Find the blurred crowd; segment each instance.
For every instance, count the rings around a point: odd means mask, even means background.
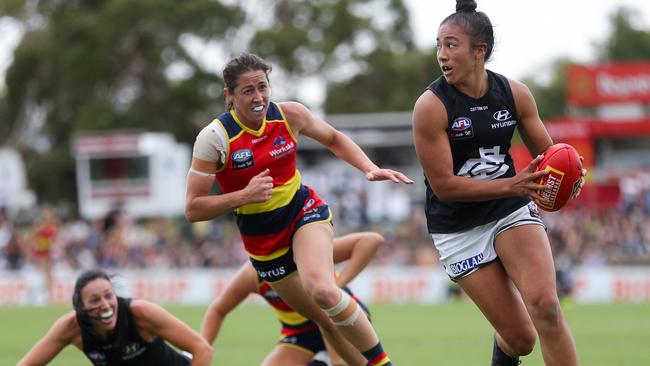
[[[19,270],[26,266],[35,266],[47,272],[58,266],[76,269],[100,266],[104,268],[199,268],[236,267],[246,260],[233,215],[229,215],[213,221],[190,224],[184,217],[135,219],[117,208],[100,219],[89,221],[72,216],[65,209],[43,206],[28,220],[12,220],[5,210],[0,210],[0,269]],[[438,265],[437,255],[428,236],[421,203],[409,196],[403,188],[381,183],[365,184],[364,179],[357,174],[348,176],[343,172],[304,171],[306,181],[314,182],[315,188],[329,203],[334,214],[334,227],[336,236],[362,230],[378,231],[387,239],[373,265]],[[650,188],[644,187],[622,196],[619,205],[608,209],[588,210],[572,207],[553,213],[543,213],[557,266],[560,271],[577,265],[594,266],[624,264],[637,264],[650,265]]]

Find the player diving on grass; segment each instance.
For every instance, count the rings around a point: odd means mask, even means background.
[[[89,270],[79,276],[74,287],[73,302],[74,310],[60,317],[42,339],[38,341],[18,363],[18,366],[40,366],[48,364],[66,347],[71,344],[75,346],[84,353],[94,366],[210,366],[212,355],[212,348],[197,332],[158,305],[144,300],[135,300],[119,297],[115,294],[110,276],[101,270]],[[183,352],[183,355],[170,346],[167,341]]]

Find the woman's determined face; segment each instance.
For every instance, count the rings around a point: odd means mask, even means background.
[[[239,119],[246,124],[253,124],[260,123],[264,118],[268,109],[270,94],[270,87],[266,73],[262,70],[244,72],[237,79],[234,91],[226,89],[226,96],[232,104]]]
[[[448,22],[442,24],[439,29],[437,36],[437,48],[436,55],[443,74],[448,83],[452,85],[461,81],[469,74],[474,71],[479,67],[483,68],[482,56],[478,53],[480,49],[473,47],[470,37],[462,26]]]

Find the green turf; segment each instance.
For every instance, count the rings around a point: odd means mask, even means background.
[[[489,365],[492,332],[488,324],[470,302],[460,302],[438,305],[372,305],[373,320],[386,349],[397,366],[431,365],[444,366],[478,366]],[[565,308],[565,315],[575,336],[581,364],[588,366],[625,366],[650,365],[650,304],[615,304],[611,305],[575,305]],[[239,366],[257,365],[273,346],[278,335],[278,325],[269,309],[262,306],[249,305],[238,308],[227,318],[221,335],[215,345],[214,365]],[[46,332],[53,320],[66,311],[63,307],[43,308],[26,308],[0,307],[0,324],[2,328],[0,339],[0,365],[15,365],[17,361],[32,344]],[[81,353],[72,347],[68,347],[50,365],[73,366],[90,364]],[[198,329],[204,307],[169,307],[169,310],[194,327]],[[523,359],[523,366],[544,365],[537,344],[534,352]]]

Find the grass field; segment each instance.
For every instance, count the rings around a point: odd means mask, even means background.
[[[399,366],[431,365],[444,366],[488,366],[492,343],[492,331],[488,324],[470,302],[459,302],[437,305],[393,305],[373,304],[371,308],[374,323],[394,363]],[[650,365],[650,304],[615,304],[611,305],[575,305],[565,308],[565,314],[576,339],[581,366],[627,366]],[[257,365],[273,346],[278,333],[278,326],[269,307],[248,305],[236,309],[227,319],[220,337],[215,344],[215,355],[213,365],[228,366],[240,366]],[[46,331],[55,319],[68,309],[62,307],[36,308],[0,307],[0,365],[15,365],[18,360]],[[170,311],[198,330],[204,307],[169,307]],[[69,347],[50,364],[60,366],[90,365],[82,354],[73,347]],[[537,344],[534,352],[523,359],[523,366],[544,365]]]

